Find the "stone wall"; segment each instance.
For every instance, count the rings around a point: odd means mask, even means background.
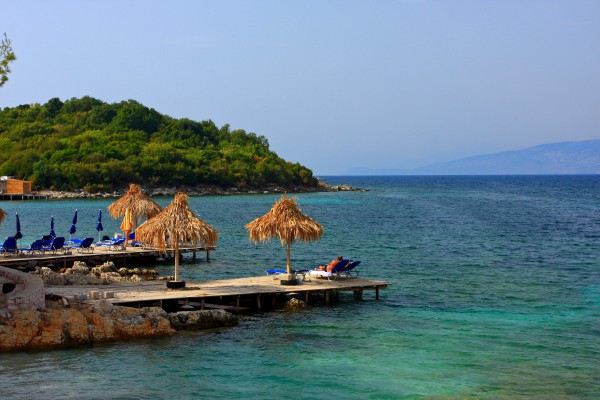
[[[11,282],[16,285],[15,290],[3,295],[2,304],[7,308],[4,310],[0,310],[0,312],[5,311],[10,312],[22,310],[23,311],[29,310],[34,311],[45,306],[45,294],[43,282],[41,278],[25,273],[4,267],[0,267],[0,280],[7,282]]]

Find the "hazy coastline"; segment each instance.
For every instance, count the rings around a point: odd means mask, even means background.
[[[172,196],[179,192],[185,193],[190,196],[215,195],[265,194],[274,193],[304,193],[327,192],[354,191],[369,191],[366,189],[353,187],[345,184],[335,185],[330,185],[320,180],[316,187],[302,186],[285,186],[270,185],[258,188],[252,187],[231,187],[225,188],[213,185],[178,186],[168,187],[147,188],[142,185],[144,192],[151,197]],[[96,192],[92,193],[84,190],[70,191],[61,191],[44,189],[34,192],[38,195],[44,196],[50,199],[89,198],[117,198],[123,196],[127,191],[127,187],[110,192]]]

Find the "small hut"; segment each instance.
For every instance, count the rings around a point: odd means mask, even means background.
[[[9,194],[30,194],[32,191],[32,181],[21,180],[15,179],[11,177],[4,176],[0,178],[0,191]]]

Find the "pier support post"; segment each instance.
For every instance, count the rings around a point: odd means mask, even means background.
[[[326,305],[329,305],[330,303],[330,292],[331,291],[327,290],[325,292],[325,299]]]
[[[379,300],[380,296],[379,289],[379,287],[376,287],[376,300]]]
[[[210,262],[210,252],[208,249],[206,252],[206,258],[207,262]]]
[[[258,311],[261,311],[261,295],[259,294],[257,294],[257,307]]]

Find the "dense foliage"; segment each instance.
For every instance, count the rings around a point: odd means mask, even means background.
[[[269,143],[265,137],[239,130],[231,130],[228,125],[218,128],[211,120],[198,122],[187,119],[174,119],[132,100],[111,104],[86,96],[80,99],[74,98],[63,102],[55,97],[43,105],[35,104],[0,110],[0,175],[9,175],[34,181],[34,187],[65,190],[84,189],[89,191],[108,190],[125,187],[131,182],[151,187],[208,184],[224,186],[261,187],[271,184],[286,186],[298,185],[315,186],[316,182],[311,170],[297,163],[286,162],[269,149]]]

